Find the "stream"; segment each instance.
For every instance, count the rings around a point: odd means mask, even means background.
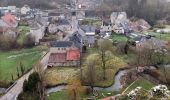
[[[112,86],[104,88],[98,87],[94,87],[94,90],[101,91],[99,90],[112,91],[114,90],[115,91],[119,91],[122,87],[121,81],[121,77],[127,73],[128,72],[128,68],[127,70],[123,70],[118,72],[116,76],[112,79],[114,79],[114,84]],[[46,90],[48,95],[49,94],[51,93],[60,91],[66,88],[66,85],[60,85],[55,87],[49,88]],[[91,87],[89,86],[84,86],[87,87]]]

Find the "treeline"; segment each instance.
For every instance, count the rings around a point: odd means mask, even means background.
[[[33,37],[32,35],[28,35],[25,37],[25,41],[24,39],[22,46],[21,44],[17,42],[17,38],[12,37],[14,36],[6,35],[0,35],[0,50],[8,50],[21,48],[26,47],[31,47],[35,45],[35,37]]]
[[[0,2],[0,6],[17,5],[15,6],[20,7],[21,7],[25,4],[26,4],[33,8],[47,9],[51,9],[56,8],[56,5],[59,4],[68,4],[70,0],[1,0]]]
[[[98,15],[106,17],[110,17],[110,12],[117,11],[126,11],[129,18],[132,17],[142,18],[144,19],[152,25],[154,25],[155,24],[157,20],[161,20],[163,19],[169,21],[170,17],[170,3],[169,3],[165,0],[103,0],[100,5],[94,8],[94,9],[100,13]]]

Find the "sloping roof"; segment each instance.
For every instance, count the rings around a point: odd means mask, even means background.
[[[86,32],[95,32],[95,29],[97,29],[93,26],[83,25],[85,26],[81,26],[81,29]]]
[[[60,25],[70,25],[69,21],[67,19],[63,18],[59,18],[57,21],[57,24]]]
[[[112,24],[110,19],[104,19],[103,21],[103,25],[106,26],[111,25]]]
[[[80,49],[81,45],[81,41],[82,37],[78,32],[76,32],[72,34],[73,35],[69,37],[69,40],[73,42],[76,47]]]
[[[67,56],[66,60],[69,61],[76,61],[80,60],[80,51],[77,49],[71,49],[67,51]]]
[[[151,49],[160,49],[161,51],[162,48],[166,48],[164,47],[166,46],[164,42],[160,40],[155,38],[150,38],[152,39],[148,39],[142,40],[137,44],[141,46],[140,47]]]
[[[0,27],[11,27],[1,19],[0,20]]]
[[[40,28],[37,21],[33,20],[31,20],[30,22],[29,20],[29,25],[31,29],[39,29]]]
[[[47,15],[52,16],[60,16],[61,14],[62,13],[52,12]]]
[[[0,18],[6,23],[12,27],[16,27],[17,25],[17,21],[15,20],[15,16],[10,14],[11,13],[9,13],[5,15]]]
[[[73,42],[69,41],[54,41],[56,42],[51,42],[51,47],[69,47],[73,46]]]
[[[66,62],[66,53],[52,53],[49,58],[49,61],[47,62],[52,63],[62,63]]]

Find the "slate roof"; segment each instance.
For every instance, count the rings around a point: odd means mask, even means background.
[[[103,25],[106,26],[107,26],[112,24],[110,19],[106,19],[104,20],[103,21]]]
[[[69,37],[69,40],[73,42],[76,47],[80,49],[81,47],[81,43],[82,37],[78,32],[74,32],[76,33],[73,33],[71,37]]]
[[[67,19],[63,18],[59,18],[57,21],[57,24],[60,25],[69,25],[69,21]]]
[[[95,32],[96,27],[95,26],[91,26],[85,25],[84,26],[80,26],[81,29],[85,32]]]
[[[62,13],[57,13],[53,12],[48,14],[50,16],[60,16],[61,14]]]
[[[54,41],[56,42],[51,42],[51,47],[72,47],[73,46],[73,42],[69,41]]]

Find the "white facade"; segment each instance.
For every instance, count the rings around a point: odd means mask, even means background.
[[[27,12],[29,12],[31,10],[29,6],[28,5],[24,5],[21,9],[21,14],[27,14]]]

